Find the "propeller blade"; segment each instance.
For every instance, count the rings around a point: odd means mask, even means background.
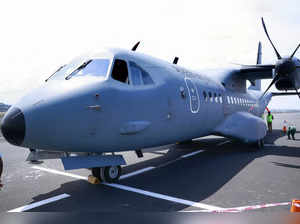
[[[266,93],[271,87],[274,83],[275,85],[275,82],[279,80],[279,75],[277,74],[274,78],[270,84],[261,97],[263,97]]]
[[[140,43],[140,41],[136,43],[131,50],[134,51],[136,50]]]
[[[294,58],[293,57],[299,48],[300,46],[300,44],[299,44],[293,53],[290,57],[290,58]]]
[[[278,52],[270,38],[265,25],[263,17],[261,18],[262,20],[262,22],[264,30],[273,48],[276,54],[278,59],[281,59],[282,58]]]
[[[298,91],[296,87],[295,89],[297,94],[300,100],[300,96]]]

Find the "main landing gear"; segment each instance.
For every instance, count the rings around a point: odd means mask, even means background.
[[[121,166],[108,166],[106,167],[96,167],[92,168],[92,175],[96,177],[101,181],[110,183],[115,182],[117,182],[121,174]]]
[[[255,142],[250,145],[251,150],[249,151],[253,151],[253,152],[262,150],[264,147],[264,141],[265,140],[261,139]]]

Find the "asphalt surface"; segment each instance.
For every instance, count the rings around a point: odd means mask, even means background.
[[[4,186],[0,192],[0,213],[46,200],[51,202],[25,210],[30,212],[39,211],[47,212],[86,211],[118,211],[122,212],[131,211],[198,211],[202,212],[225,211],[229,208],[246,207],[242,212],[254,212],[259,211],[268,212],[289,211],[291,205],[287,204],[277,205],[273,207],[263,208],[265,204],[288,203],[293,199],[300,197],[300,131],[296,132],[296,141],[289,140],[282,132],[283,119],[295,123],[300,130],[300,114],[292,113],[274,114],[273,133],[266,136],[265,141],[266,145],[263,150],[256,152],[249,152],[249,146],[225,138],[213,136],[196,139],[191,143],[176,145],[170,145],[154,149],[145,150],[144,158],[140,159],[132,152],[123,153],[128,164],[122,170],[123,174],[128,174],[142,169],[149,168],[147,172],[120,180],[118,185],[89,184],[86,180],[42,170],[40,167],[52,170],[65,172],[60,160],[48,160],[41,164],[31,164],[25,161],[28,154],[28,150],[10,145],[0,135],[0,152],[4,159],[4,172],[1,180]],[[90,174],[90,170],[78,170],[66,172],[86,177]],[[59,196],[67,194],[68,197],[52,202],[53,197]],[[181,157],[196,152],[193,156]],[[259,205],[254,209],[248,206]]]

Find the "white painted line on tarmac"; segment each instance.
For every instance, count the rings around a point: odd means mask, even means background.
[[[289,205],[292,203],[290,202],[283,202],[279,203],[273,203],[258,205],[254,205],[239,207],[229,208],[218,210],[194,210],[180,211],[183,212],[192,212],[190,213],[197,212],[214,213],[238,213],[246,211],[254,210],[271,207],[284,206]]]
[[[43,200],[38,202],[27,205],[17,208],[7,211],[9,212],[23,212],[40,206],[54,202],[62,199],[70,197],[70,195],[66,194],[62,194],[60,195]]]
[[[42,167],[38,166],[32,166],[32,168],[37,169],[48,172],[56,174],[58,174],[66,176],[72,177],[77,179],[88,180],[88,177],[85,177],[78,175],[70,173],[68,173],[52,169]]]
[[[105,185],[120,189],[148,196],[155,198],[161,199],[174,202],[177,203],[195,207],[211,210],[222,210],[222,208],[205,204],[191,201],[178,198],[170,196],[152,192],[139,189],[122,185],[118,184],[115,184],[103,183]]]
[[[156,168],[154,167],[148,167],[144,168],[140,170],[135,171],[124,175],[121,175],[119,179],[121,180],[124,179],[140,174],[151,170]]]
[[[221,146],[230,142],[231,142],[231,140],[227,140],[227,141],[217,144],[217,146]]]
[[[182,156],[181,157],[181,158],[185,158],[198,154],[202,152],[204,152],[204,150],[199,150],[188,154],[186,154]]]
[[[118,184],[101,183],[101,184],[119,189],[136,193],[152,197],[174,202],[177,203],[183,204],[200,208],[212,210],[221,210],[222,208],[205,204],[191,201],[173,197],[161,194],[143,190]],[[87,180],[87,178],[82,176],[77,175],[64,172],[46,168],[35,166],[31,167],[37,169],[38,169],[52,173],[71,177],[78,179],[83,179]]]

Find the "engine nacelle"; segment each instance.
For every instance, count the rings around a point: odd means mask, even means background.
[[[294,85],[288,78],[282,78],[276,82],[275,85],[278,90],[295,90]]]

